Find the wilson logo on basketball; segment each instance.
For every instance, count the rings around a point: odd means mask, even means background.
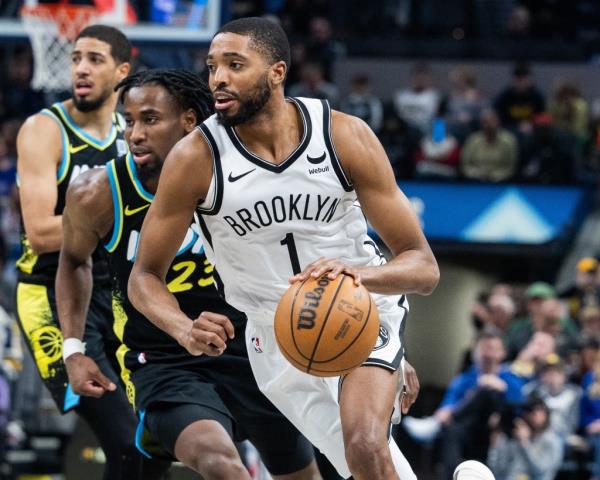
[[[327,277],[320,277],[317,282],[318,286],[304,294],[304,303],[299,313],[297,329],[312,329],[315,325],[315,319],[317,315],[317,311],[321,299],[326,287],[329,285],[330,281]]]

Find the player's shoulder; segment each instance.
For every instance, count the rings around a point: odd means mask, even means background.
[[[78,208],[86,210],[94,208],[95,209],[103,206],[107,202],[112,202],[110,186],[108,175],[106,168],[95,168],[80,174],[72,181],[67,190],[67,205],[72,208]]]
[[[358,117],[341,112],[342,111],[332,110],[331,115],[331,127],[334,140],[337,146],[336,140],[342,141],[346,144],[351,143],[356,143],[361,144],[366,138],[374,135],[372,131],[366,122]]]
[[[209,142],[206,136],[198,126],[191,132],[176,143],[169,154],[169,157],[176,156],[178,163],[185,163],[183,164],[193,163],[204,158],[208,155],[209,159],[211,152]]]
[[[61,133],[61,129],[59,121],[50,110],[44,109],[28,117],[24,122],[19,131],[19,135],[28,135],[32,136],[34,135],[43,137],[48,136],[55,136],[60,138]]]

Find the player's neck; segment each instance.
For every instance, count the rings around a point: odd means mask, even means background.
[[[286,101],[281,93],[270,100],[260,112],[250,120],[235,127],[236,132],[248,150],[265,160],[275,164],[283,162],[299,144],[303,135],[303,124],[301,114],[295,104]]]
[[[102,106],[95,110],[88,112],[84,112],[76,108],[72,99],[66,100],[63,104],[69,115],[76,125],[94,137],[100,139],[106,138],[109,134],[111,130],[113,122],[113,114],[115,110],[117,98],[114,94],[106,100]]]

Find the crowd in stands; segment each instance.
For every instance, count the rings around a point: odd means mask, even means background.
[[[559,293],[548,283],[534,282],[522,290],[507,284],[497,284],[473,304],[471,311],[476,340],[466,356],[460,372],[450,383],[441,403],[431,416],[422,418],[405,417],[403,427],[418,442],[438,442],[440,467],[444,479],[451,479],[454,467],[462,460],[472,458],[486,462],[498,480],[525,478],[540,480],[552,480],[567,466],[581,475],[595,479],[600,478],[600,265],[596,258],[586,257],[577,262],[574,287]]]

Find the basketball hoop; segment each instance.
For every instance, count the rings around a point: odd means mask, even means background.
[[[95,19],[97,12],[95,8],[87,5],[70,5],[63,2],[54,4],[39,4],[35,6],[24,6],[21,10],[21,20],[30,39],[34,58],[34,74],[31,84],[32,88],[48,92],[69,90],[71,86],[71,72],[70,55],[73,41],[81,30]]]

